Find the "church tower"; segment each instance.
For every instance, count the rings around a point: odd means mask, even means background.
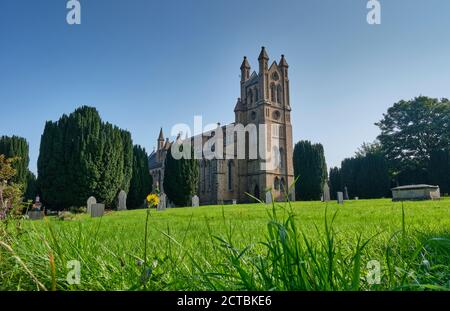
[[[293,153],[292,128],[290,115],[291,111],[289,89],[288,64],[283,54],[279,62],[274,61],[269,68],[269,55],[263,46],[258,58],[259,72],[250,74],[250,66],[245,56],[241,68],[241,95],[235,107],[235,120],[237,124],[241,124],[246,127],[250,124],[254,124],[258,131],[258,159],[247,159],[238,161],[239,169],[239,177],[240,201],[248,201],[245,197],[247,192],[263,200],[265,199],[265,190],[271,189],[275,200],[281,201],[285,200],[285,196],[289,191],[290,199],[294,199],[293,189],[288,191],[294,181],[293,166]],[[261,130],[266,137],[265,143],[259,139]],[[249,146],[248,140],[245,146]],[[261,142],[266,145],[260,146]],[[263,149],[263,154],[259,151]]]

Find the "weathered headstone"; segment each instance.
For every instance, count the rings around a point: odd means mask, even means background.
[[[271,191],[267,191],[269,192],[266,192],[265,199],[265,203],[268,204],[272,204],[273,200]]]
[[[91,205],[91,209],[90,213],[91,217],[102,217],[104,214],[105,209],[105,205],[104,204],[96,203]]]
[[[120,211],[127,210],[126,201],[127,199],[127,195],[125,191],[121,190],[118,196],[118,208],[116,208]]]
[[[355,197],[355,200],[359,200],[359,197]]]
[[[344,198],[345,200],[349,200],[348,188],[345,186],[344,189]]]
[[[167,194],[163,193],[159,195],[159,203],[157,207],[157,210],[160,211],[164,211],[166,208],[166,203],[167,205],[166,199],[166,195]]]
[[[344,196],[343,192],[337,192],[337,200],[338,204],[343,204],[344,200]]]
[[[35,210],[37,211],[29,211],[28,214],[29,219],[34,220],[39,220],[44,218],[45,214],[43,211],[39,211]]]
[[[92,205],[97,203],[96,198],[92,196],[88,198],[86,208],[87,206],[87,214],[91,214],[91,209]]]
[[[235,199],[233,199],[232,202],[233,205],[237,205],[237,200]]]
[[[330,195],[330,189],[327,182],[326,184],[325,182],[323,189],[323,198],[322,196],[323,202],[327,202],[331,200]]]
[[[199,205],[199,197],[196,195],[192,197],[192,207],[198,207]]]

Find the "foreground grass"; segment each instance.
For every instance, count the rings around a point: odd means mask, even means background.
[[[195,208],[171,209],[161,212],[151,211],[149,223],[147,262],[144,266],[144,233],[146,210],[109,213],[102,218],[92,219],[83,214],[70,221],[62,221],[52,218],[36,222],[24,221],[19,232],[13,228],[0,246],[0,289],[5,290],[266,290],[417,290],[425,289],[450,290],[450,199],[438,201],[395,203],[388,200],[348,201],[342,207],[333,202],[327,204],[320,202],[297,202],[272,206],[257,204],[230,206],[207,206]],[[71,267],[66,265],[73,260],[81,262],[81,284],[71,286],[66,279]],[[379,263],[381,274],[379,284],[369,284],[366,279],[367,273],[373,271],[374,260]]]

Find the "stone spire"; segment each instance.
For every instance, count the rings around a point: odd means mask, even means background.
[[[263,46],[261,50],[260,54],[258,58],[258,59],[261,63],[261,60],[265,60],[268,61],[269,59],[268,55],[264,46]]]
[[[289,66],[286,60],[284,55],[281,55],[281,59],[279,63],[279,66],[282,67],[288,68]]]
[[[243,82],[249,79],[250,75],[250,70],[251,68],[249,64],[246,56],[244,56],[244,59],[242,63],[240,68],[241,72],[241,81]]]
[[[162,149],[164,145],[164,138],[163,131],[162,127],[161,127],[159,135],[157,142],[159,144],[157,144],[158,146],[158,150]]]

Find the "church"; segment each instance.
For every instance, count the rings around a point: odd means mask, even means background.
[[[263,146],[268,152],[276,154],[277,165],[273,167],[264,165],[265,159],[249,157],[249,142],[245,141],[245,157],[204,159],[199,159],[199,176],[198,195],[201,205],[210,205],[254,202],[253,196],[264,201],[266,197],[266,191],[271,190],[274,201],[285,201],[288,195],[292,201],[295,196],[292,185],[294,181],[292,128],[290,115],[291,111],[289,88],[288,64],[283,54],[278,63],[274,60],[269,67],[269,57],[266,50],[263,46],[257,60],[259,64],[258,72],[252,70],[246,57],[244,57],[241,67],[240,95],[234,108],[235,123],[230,126],[242,125],[245,130],[254,124],[259,138],[262,126],[267,129],[263,133],[267,142]],[[164,170],[166,154],[171,151],[172,142],[165,138],[161,128],[157,141],[157,148],[149,155],[149,170],[153,178],[154,188],[158,187],[163,193]],[[203,133],[201,139],[204,144],[210,138],[211,133]],[[218,127],[225,137],[230,125]],[[233,144],[237,144],[233,139]]]

